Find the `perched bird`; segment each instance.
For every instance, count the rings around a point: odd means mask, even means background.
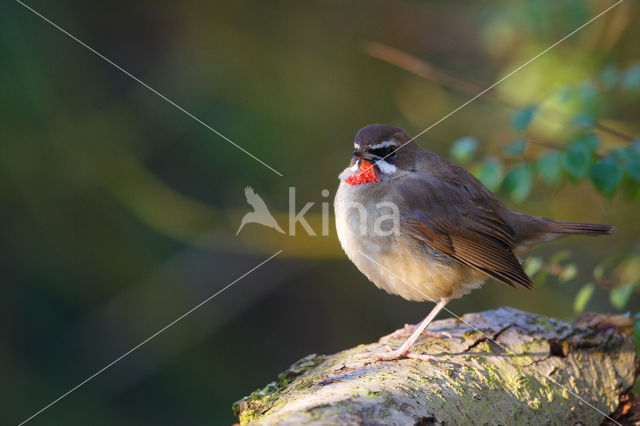
[[[281,233],[285,233],[276,221],[270,212],[264,201],[260,196],[256,194],[252,188],[248,186],[245,189],[245,194],[248,204],[253,207],[254,211],[246,214],[242,218],[241,223],[236,233],[236,236],[247,223],[257,223],[274,229]]]
[[[340,183],[334,202],[338,236],[345,253],[361,272],[378,287],[412,301],[431,301],[437,304],[401,348],[381,354],[371,354],[377,360],[391,360],[408,356],[410,347],[433,319],[451,299],[458,298],[483,284],[490,277],[514,287],[532,288],[533,283],[524,271],[518,256],[542,242],[550,241],[567,234],[601,235],[612,233],[612,226],[560,221],[533,216],[509,209],[487,188],[466,170],[450,161],[421,148],[400,128],[384,124],[372,124],[359,130],[355,137],[353,154],[350,165],[339,175]]]

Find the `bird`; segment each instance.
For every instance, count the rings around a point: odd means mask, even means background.
[[[423,149],[401,128],[386,124],[371,124],[360,129],[355,135],[354,148],[349,166],[339,175],[339,186],[334,199],[334,210],[337,234],[342,247],[347,256],[363,274],[379,288],[412,301],[437,303],[406,341],[397,349],[369,355],[379,361],[391,361],[412,355],[411,346],[448,302],[469,293],[491,278],[513,287],[533,288],[533,283],[522,267],[520,256],[539,244],[572,234],[596,236],[610,234],[614,228],[608,225],[561,221],[534,216],[510,209],[473,175],[457,164],[436,154]]]
[[[246,199],[249,205],[252,206],[254,211],[248,213],[243,216],[241,223],[236,233],[236,237],[244,226],[249,223],[257,223],[276,230],[281,233],[285,233],[270,212],[263,199],[257,194],[255,192],[252,187],[248,186],[245,189],[245,193]]]

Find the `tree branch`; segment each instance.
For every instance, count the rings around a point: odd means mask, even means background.
[[[450,72],[442,69],[422,59],[391,46],[377,42],[366,42],[364,45],[364,51],[370,56],[403,69],[413,74],[466,94],[474,96],[481,92],[488,86],[475,81],[457,76]],[[598,122],[595,122],[594,127],[603,132],[628,142],[634,142],[636,138]],[[523,106],[515,104],[499,96],[495,90],[491,90],[484,95],[511,109],[519,109]]]
[[[412,358],[386,362],[373,362],[361,359],[360,355],[383,350],[384,345],[398,346],[411,331],[409,326],[384,337],[377,343],[358,346],[333,355],[310,355],[297,362],[272,383],[235,403],[233,408],[243,424],[253,422],[264,425],[390,424],[599,424],[609,415],[615,422],[619,405],[628,420],[631,396],[627,391],[633,386],[636,372],[636,356],[633,341],[620,332],[620,315],[610,325],[606,316],[591,316],[584,325],[576,325],[508,308],[466,315],[461,320],[449,319],[434,322],[430,330],[447,332],[451,337],[421,339],[413,349],[418,354],[434,356],[432,362]]]

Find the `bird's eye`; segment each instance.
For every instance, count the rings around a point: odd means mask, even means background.
[[[386,146],[388,147],[383,147],[371,150],[371,153],[381,158],[383,158],[388,156],[394,152],[396,148],[395,146]]]

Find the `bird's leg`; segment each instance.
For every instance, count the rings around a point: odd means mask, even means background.
[[[384,361],[393,360],[405,357],[410,357],[424,359],[428,359],[429,355],[410,354],[409,350],[418,338],[437,315],[446,305],[450,299],[448,298],[442,298],[436,305],[424,320],[420,324],[406,341],[397,349],[382,354],[378,353],[364,354],[364,358],[370,358],[379,361]]]

